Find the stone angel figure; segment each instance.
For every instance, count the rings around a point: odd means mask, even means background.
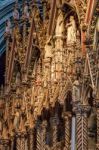
[[[75,42],[76,42],[76,25],[75,21],[74,16],[70,16],[70,22],[66,24],[67,32],[67,44],[71,44]]]

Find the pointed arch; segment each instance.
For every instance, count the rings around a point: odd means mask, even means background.
[[[71,80],[68,76],[67,79],[65,83],[64,89],[62,90],[60,95],[59,98],[60,103],[64,103],[65,100],[69,91],[72,93],[72,89],[73,85]]]
[[[71,10],[72,11],[75,13],[76,13],[79,23],[80,25],[80,17],[78,8],[75,1],[73,3],[65,2],[64,1],[63,5],[67,5]]]

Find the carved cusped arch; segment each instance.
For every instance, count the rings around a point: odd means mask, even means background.
[[[72,3],[66,2],[64,1],[62,5],[62,7],[63,11],[67,12],[67,16],[71,14],[76,15],[76,18],[77,16],[79,21],[80,21],[79,18],[79,14],[76,7],[76,3]]]
[[[65,83],[64,89],[61,93],[59,97],[60,103],[62,102],[62,105],[64,103],[66,98],[68,94],[68,92],[71,92],[72,93],[73,84],[72,83],[70,80],[70,79],[67,78],[66,85]]]

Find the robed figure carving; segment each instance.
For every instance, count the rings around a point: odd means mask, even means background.
[[[72,43],[76,42],[76,25],[75,21],[74,16],[70,16],[70,22],[66,24],[67,32],[67,44],[74,44]]]

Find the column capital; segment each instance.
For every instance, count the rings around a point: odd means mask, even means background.
[[[71,112],[65,112],[64,111],[63,116],[65,119],[66,120],[72,117],[72,116]]]
[[[78,105],[74,107],[74,112],[77,114],[75,115],[79,114],[83,114],[82,115],[86,114],[90,111],[91,107],[88,105],[78,104],[80,105]]]
[[[57,116],[55,115],[53,116],[51,116],[50,120],[52,125],[55,126],[57,125]]]
[[[16,133],[16,137],[19,138],[25,138],[27,134],[28,133],[24,132],[19,131],[17,132]]]
[[[0,145],[9,145],[9,139],[0,139]]]
[[[45,119],[42,123],[42,127],[45,128],[46,128],[47,124],[47,121]]]
[[[96,150],[98,150],[99,148],[99,144],[96,144]]]
[[[87,31],[88,25],[85,23],[83,23],[82,26],[82,31],[85,32]]]
[[[13,141],[14,140],[15,134],[14,135],[10,135],[10,141]]]
[[[29,128],[28,133],[30,134],[34,132],[34,128]]]

